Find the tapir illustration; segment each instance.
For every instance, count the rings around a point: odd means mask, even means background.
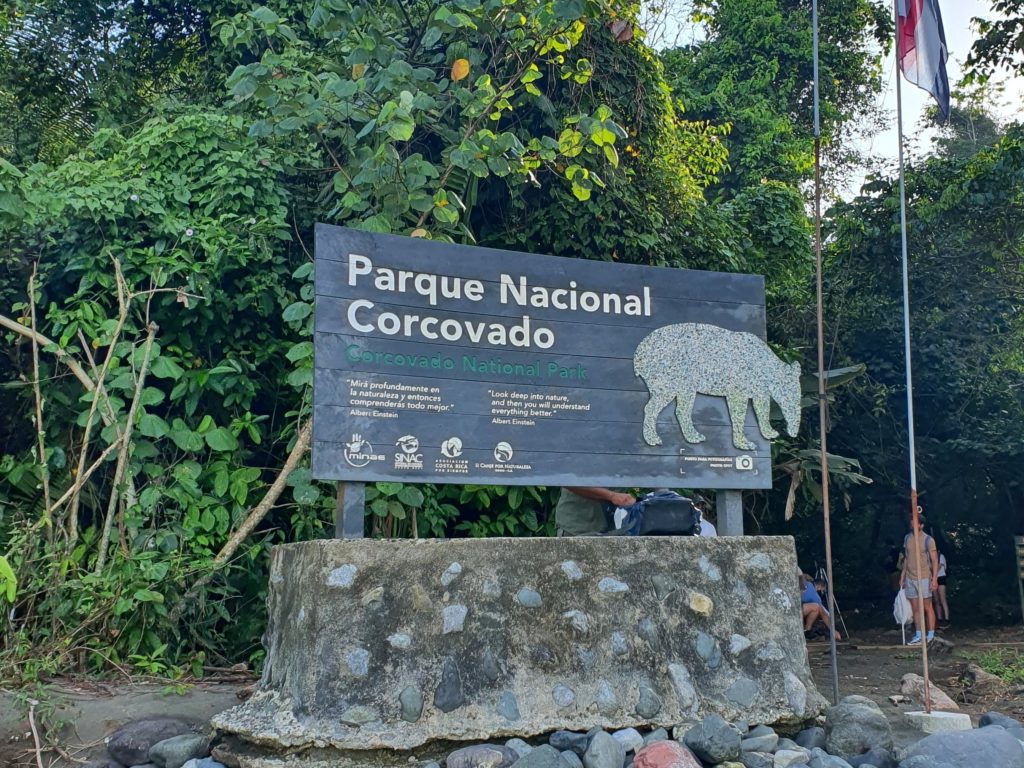
[[[751,333],[731,331],[715,325],[687,323],[666,326],[656,329],[643,339],[634,353],[634,372],[644,380],[650,395],[644,410],[643,437],[649,445],[656,446],[662,443],[657,431],[657,417],[671,401],[676,401],[676,419],[686,440],[691,443],[704,442],[705,436],[697,431],[692,420],[692,411],[697,394],[725,397],[731,421],[733,444],[740,450],[752,450],[756,447],[742,434],[749,400],[753,402],[754,411],[761,434],[769,441],[779,435],[770,425],[770,403],[773,399],[782,409],[788,435],[795,436],[799,428],[801,392],[799,363],[788,364],[778,358],[763,340]]]

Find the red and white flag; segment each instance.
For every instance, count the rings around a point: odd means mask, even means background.
[[[907,80],[928,92],[936,99],[943,120],[948,118],[950,106],[950,92],[946,68],[948,53],[938,0],[897,0],[897,58],[900,68]]]

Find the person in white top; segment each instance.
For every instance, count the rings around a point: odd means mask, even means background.
[[[700,527],[699,535],[703,537],[717,537],[717,531],[715,526],[711,523],[703,518],[703,514],[701,512]]]
[[[940,552],[938,560],[938,585],[933,599],[934,601],[936,617],[938,622],[948,625],[950,622],[950,616],[946,593],[947,563],[945,555]]]

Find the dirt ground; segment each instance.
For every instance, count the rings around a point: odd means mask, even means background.
[[[155,715],[175,715],[201,723],[220,711],[238,703],[253,679],[247,675],[225,674],[183,686],[162,683],[60,679],[48,684],[33,714],[40,740],[39,759],[28,719],[24,693],[0,691],[0,767],[53,768],[77,766],[89,758],[103,755],[103,738],[128,720]],[[899,630],[854,632],[851,639],[838,645],[839,696],[858,694],[874,699],[892,720],[898,746],[906,746],[921,736],[903,726],[902,712],[921,708],[920,701],[892,703],[888,697],[900,694],[901,679],[907,672],[921,673],[921,650],[901,647]],[[1024,653],[1024,630],[1017,628],[987,630],[948,630],[938,633],[953,646],[937,648],[930,654],[931,680],[960,704],[961,710],[976,718],[992,708],[1024,720],[1024,686],[1009,686],[998,694],[978,699],[960,681],[969,660],[994,651]],[[830,658],[827,642],[808,643],[808,655],[818,688],[830,700],[832,691]]]

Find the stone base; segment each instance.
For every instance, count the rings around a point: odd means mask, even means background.
[[[928,713],[921,711],[909,711],[904,713],[905,720],[913,727],[927,734],[949,731],[968,731],[973,728],[971,719],[968,714],[959,712],[935,711]]]
[[[587,538],[387,541],[334,540],[277,546],[272,555],[265,668],[258,689],[249,701],[213,718],[216,729],[273,749],[408,750],[435,741],[482,741],[554,731],[679,724],[712,712],[757,723],[790,724],[816,717],[826,704],[812,683],[802,632],[794,545],[789,537],[707,538]]]

